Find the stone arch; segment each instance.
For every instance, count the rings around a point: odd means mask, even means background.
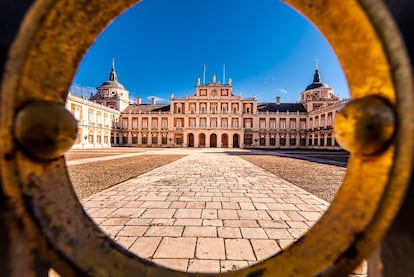
[[[212,148],[216,148],[217,146],[217,135],[214,133],[210,135],[210,147]]]

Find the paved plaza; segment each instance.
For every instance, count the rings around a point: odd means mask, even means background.
[[[174,269],[192,272],[223,272],[247,266],[269,257],[287,246],[297,239],[313,225],[327,208],[329,203],[242,159],[231,151],[219,149],[179,150],[170,149],[157,152],[172,151],[188,155],[183,158],[86,198],[82,202],[87,212],[102,229],[117,242],[137,255]]]

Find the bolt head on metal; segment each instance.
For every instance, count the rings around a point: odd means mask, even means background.
[[[377,96],[367,96],[350,102],[336,115],[334,127],[336,139],[341,146],[353,154],[367,156],[374,155],[385,149],[390,143],[394,135],[396,120],[394,110],[388,102]]]
[[[73,144],[77,135],[77,122],[69,111],[61,104],[50,102],[35,102],[23,107],[16,115],[14,127],[14,134],[16,139],[19,144],[27,154],[33,157],[44,160],[49,160],[57,158],[63,155]]]

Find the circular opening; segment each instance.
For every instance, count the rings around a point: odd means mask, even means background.
[[[348,94],[342,71],[333,52],[324,38],[311,24],[284,4],[268,1],[254,6],[254,13],[251,5],[229,2],[218,11],[215,4],[205,2],[189,5],[183,1],[165,2],[161,9],[157,1],[140,4],[124,13],[102,33],[85,57],[74,80],[67,103],[68,107],[86,106],[83,95],[92,95],[91,99],[100,105],[79,117],[85,119],[79,130],[79,136],[88,130],[96,133],[91,139],[74,145],[75,149],[66,156],[72,181],[87,211],[105,232],[123,246],[141,257],[178,270],[194,272],[225,272],[256,263],[277,253],[299,238],[316,222],[332,200],[343,178],[348,154],[336,144],[333,134],[333,122],[336,112],[347,102]],[[222,158],[208,157],[179,149],[173,157],[170,150],[158,151],[156,155],[148,155],[148,147],[189,147],[213,149],[228,148],[211,154]],[[179,154],[191,155],[160,174],[160,169],[107,190],[99,191],[157,166],[179,158]],[[123,84],[128,105],[121,106],[123,99],[107,98],[104,91],[120,84],[104,82],[109,71],[109,79]],[[108,113],[113,113],[120,125],[110,122],[101,128],[112,128],[111,140],[99,136],[97,126]],[[196,185],[224,177],[220,168],[231,168],[234,174],[226,179],[201,186]],[[206,80],[206,69],[214,73],[218,66],[222,72],[223,80]],[[250,171],[236,155],[264,169],[269,173]],[[194,26],[183,19],[202,7],[203,11]],[[114,111],[98,112],[102,105],[119,107]],[[108,53],[113,53],[112,70],[108,66]],[[111,147],[129,146],[102,151],[92,148]],[[86,164],[80,159],[91,157],[95,164]],[[195,158],[211,159],[210,167]],[[248,181],[251,176],[259,174],[263,180]],[[218,12],[224,15],[218,21],[210,18]],[[115,159],[126,153],[133,154],[133,158]],[[90,75],[92,69],[102,68],[100,74]],[[97,156],[113,155],[111,160],[104,156],[99,163]],[[286,23],[290,28],[273,31]],[[211,173],[199,177],[199,169]],[[237,179],[246,179],[246,185],[238,184]],[[167,97],[174,90],[174,100]],[[228,144],[227,133],[234,141]],[[225,112],[237,108],[233,115]],[[331,84],[333,88],[321,82],[321,79]],[[231,154],[226,159],[221,152]],[[100,88],[89,90],[101,83]],[[242,143],[239,149],[238,134]],[[239,20],[249,16],[249,21]],[[167,25],[160,22],[176,22]],[[237,11],[231,10],[237,4]],[[187,72],[188,78],[181,76]]]
[[[46,1],[38,1],[26,17],[11,53],[7,71],[11,78],[3,78],[2,91],[11,91],[15,94],[2,94],[2,127],[2,151],[7,162],[2,163],[2,184],[5,188],[4,192],[19,203],[24,221],[31,233],[40,243],[48,264],[63,272],[68,270],[74,274],[109,275],[154,274],[184,274],[157,267],[130,254],[105,237],[85,215],[73,192],[66,174],[64,160],[60,159],[47,162],[34,161],[18,148],[9,134],[12,127],[15,113],[23,108],[28,101],[52,101],[63,104],[70,81],[75,72],[73,65],[78,63],[85,50],[94,40],[98,32],[108,21],[134,2],[126,0],[108,3],[103,0],[98,2],[58,1],[51,5]],[[315,275],[328,272],[334,274],[348,271],[362,259],[382,236],[398,208],[405,190],[409,176],[402,174],[404,166],[411,166],[412,132],[412,119],[409,114],[404,117],[398,116],[397,140],[381,153],[371,157],[351,156],[344,184],[330,208],[302,239],[278,255],[234,274],[257,275]],[[319,27],[333,45],[347,75],[353,98],[374,95],[386,99],[400,113],[412,109],[411,89],[406,90],[411,94],[404,94],[404,89],[411,88],[412,81],[403,80],[398,76],[410,76],[409,64],[397,31],[381,3],[368,1],[331,3],[323,1],[307,5],[290,0]],[[397,69],[390,70],[387,59],[402,65]],[[366,14],[375,22],[382,22],[375,32]],[[68,43],[75,37],[83,37],[77,44]],[[394,90],[391,74],[394,78],[398,94]],[[373,87],[382,89],[379,91],[370,91]],[[365,74],[357,74],[363,67]],[[203,134],[207,143],[209,134]],[[329,235],[335,230],[335,238]],[[42,247],[50,244],[48,249]],[[78,247],[73,247],[75,241]]]

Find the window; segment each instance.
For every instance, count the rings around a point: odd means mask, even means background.
[[[280,144],[281,146],[285,146],[286,144],[286,139],[283,137],[281,137],[280,140]]]
[[[285,120],[281,120],[280,123],[280,129],[286,129],[286,121]]]
[[[249,114],[250,114],[250,107],[247,107],[246,109],[246,113]]]
[[[276,141],[274,137],[272,136],[270,139],[270,145],[273,145],[273,147],[276,143]]]
[[[265,137],[261,137],[260,140],[260,145],[263,146],[266,144],[266,138]]]
[[[306,129],[306,122],[304,121],[300,121],[300,128],[302,129]]]
[[[101,144],[102,140],[101,134],[98,134],[97,137],[97,143],[100,144]]]
[[[327,146],[331,146],[332,144],[332,139],[333,138],[329,137],[327,139]]]
[[[176,143],[177,145],[181,145],[182,143],[182,137],[176,137]]]
[[[300,145],[302,146],[306,146],[306,138],[302,137],[301,139],[300,137]]]
[[[128,144],[128,137],[127,136],[123,136],[122,139],[122,144]]]
[[[162,144],[165,145],[167,144],[167,138],[168,137],[164,136],[162,138]]]
[[[81,118],[80,112],[80,108],[76,106],[74,109],[74,117],[78,120],[82,119]]]
[[[190,113],[193,114],[194,114],[194,109],[193,105],[190,109]]]
[[[101,119],[101,114],[99,113],[97,113],[96,118],[97,123],[100,125],[102,124]]]
[[[327,124],[329,126],[333,125],[332,124],[332,116],[330,115],[328,115]]]
[[[136,118],[132,120],[132,129],[135,129],[135,131],[138,127],[138,119]]]
[[[296,138],[295,137],[291,137],[289,143],[291,146],[295,146],[296,144]]]
[[[261,129],[264,129],[266,124],[265,125],[265,120],[260,120],[260,123],[259,124]]]
[[[92,110],[89,110],[88,113],[88,119],[89,123],[93,124],[94,122],[94,114]]]
[[[181,114],[181,107],[177,107],[177,113],[180,114]]]
[[[216,112],[216,107],[214,105],[212,108],[212,113],[215,114]]]
[[[122,122],[122,128],[124,129],[128,129],[128,120],[127,119],[123,119]]]
[[[138,140],[137,136],[133,136],[132,139],[132,144],[137,144],[138,142]]]
[[[247,146],[251,146],[252,142],[252,138],[251,135],[245,135],[244,140],[244,144]]]
[[[190,119],[189,126],[190,124],[190,128],[194,128],[195,126],[195,121],[196,123],[195,119]]]
[[[222,109],[222,113],[224,113],[224,115],[227,111],[226,107],[223,107]]]
[[[238,128],[238,120],[237,119],[233,119],[232,122],[232,127],[234,128]]]
[[[204,114],[205,112],[205,107],[201,107],[201,113]]]
[[[235,107],[233,107],[233,113],[236,114],[237,112],[237,108]]]
[[[144,145],[148,144],[148,138],[145,136],[143,136],[142,139],[142,144]]]
[[[89,133],[88,138],[88,142],[89,144],[93,144],[94,142],[94,138],[93,133]]]
[[[216,126],[217,128],[217,120],[215,119],[211,119],[211,127],[215,128]]]
[[[245,123],[245,128],[251,128],[252,126],[251,125],[251,121],[250,120],[246,120]]]
[[[158,127],[158,119],[153,119],[152,122],[152,129],[157,129]]]
[[[158,144],[158,138],[155,136],[153,136],[152,139],[152,144]]]

